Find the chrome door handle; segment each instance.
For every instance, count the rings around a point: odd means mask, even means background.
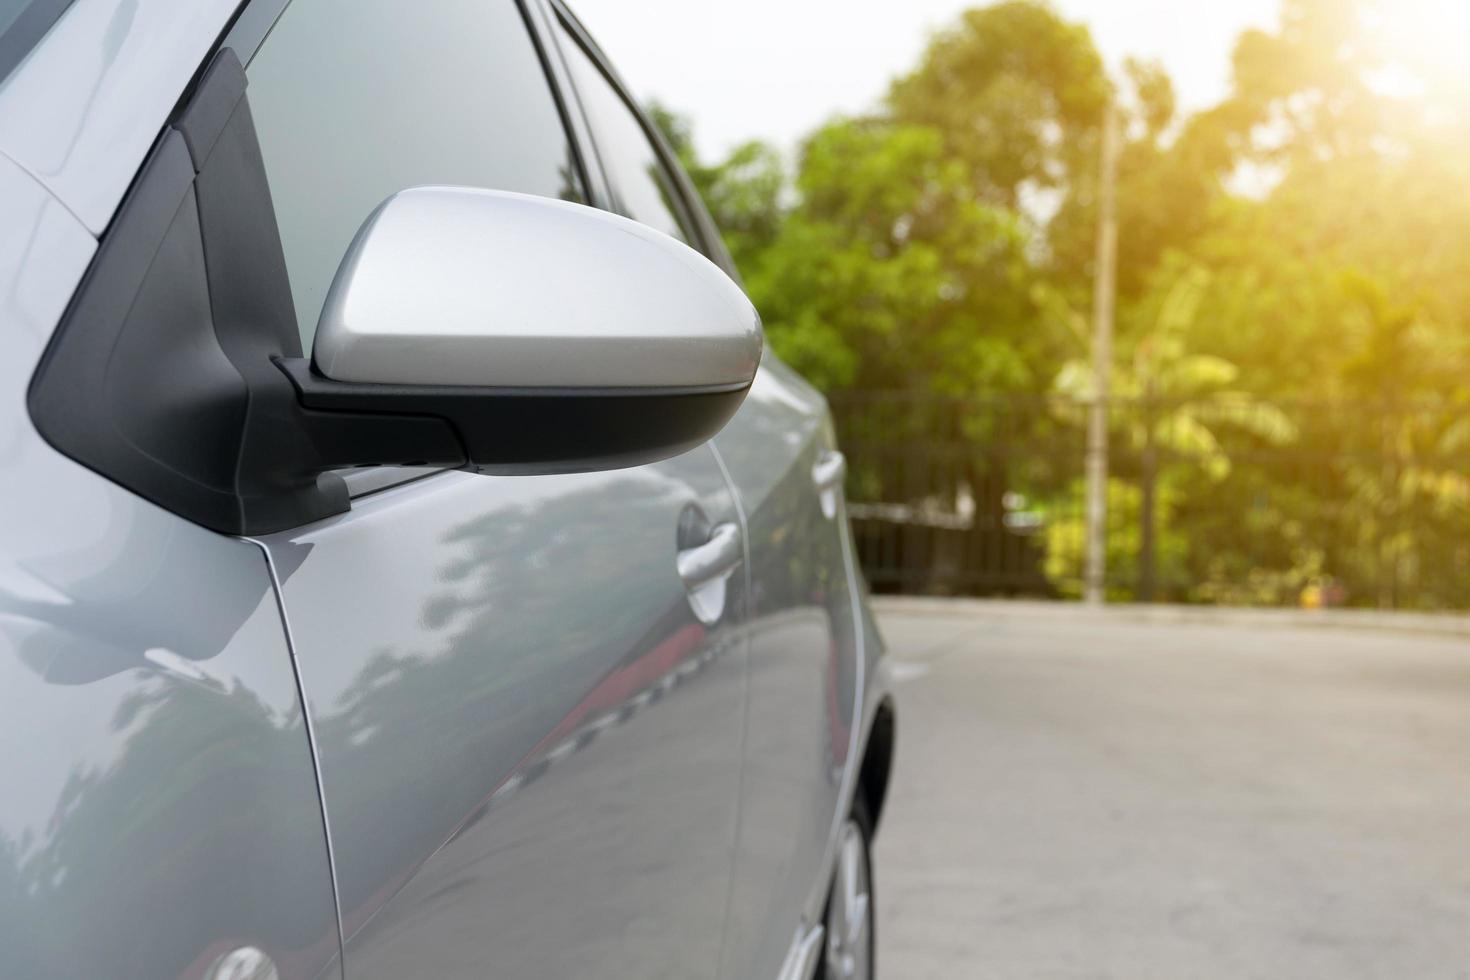
[[[822,512],[827,519],[833,519],[837,513],[838,496],[846,476],[847,468],[845,457],[840,451],[834,449],[824,452],[812,467],[812,479],[818,491]]]
[[[812,478],[818,490],[823,491],[838,488],[845,478],[846,472],[846,461],[842,452],[835,450],[830,450],[822,454],[814,465],[812,471]]]
[[[743,559],[743,549],[740,529],[735,523],[723,523],[712,528],[705,543],[680,550],[677,554],[677,571],[686,589],[689,605],[699,621],[706,626],[711,626],[720,620],[726,605],[728,580]]]
[[[686,588],[694,592],[715,581],[727,578],[742,561],[743,555],[740,529],[735,523],[725,523],[713,527],[706,543],[679,551],[677,557],[678,573]]]

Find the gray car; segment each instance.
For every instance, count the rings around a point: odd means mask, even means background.
[[[841,496],[845,469],[821,397],[769,352],[714,227],[663,143],[570,11],[547,0],[0,0],[0,792],[0,974],[12,978],[788,978],[873,976],[871,842],[887,785],[895,729],[880,640],[866,606]]]

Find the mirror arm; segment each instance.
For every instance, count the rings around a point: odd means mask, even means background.
[[[384,391],[378,400],[383,411],[363,410],[360,405],[342,405],[339,388],[345,387],[316,373],[305,358],[272,358],[294,387],[300,407],[299,419],[319,457],[317,465],[321,471],[379,465],[438,466],[457,468],[466,466],[467,455],[451,424],[445,419],[426,414],[392,411],[396,385],[378,385]]]

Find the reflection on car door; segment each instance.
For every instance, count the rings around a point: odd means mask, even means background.
[[[20,169],[0,158],[0,320],[7,330],[0,374],[0,710],[6,750],[0,754],[0,975],[9,980],[103,977],[117,980],[202,976],[225,959],[261,966],[284,980],[337,976],[338,940],[330,868],[310,750],[290,656],[267,564],[257,547],[202,529],[63,456],[42,438],[25,409],[25,395],[48,341],[99,245],[63,205]],[[115,290],[118,257],[130,264],[165,237],[142,239],[131,211],[112,224],[93,272]]]
[[[854,746],[854,721],[862,677],[853,580],[844,553],[845,511],[839,494],[843,465],[833,442],[822,398],[796,374],[768,353],[743,408],[715,440],[739,493],[748,521],[751,592],[747,738],[744,756],[741,823],[722,977],[775,976],[791,944],[799,921],[820,912],[829,843],[855,764],[847,765]]]
[[[658,465],[600,474],[503,478],[448,472],[412,480],[376,471],[348,514],[263,539],[273,562],[313,726],[341,909],[348,980],[412,977],[714,977],[727,902],[737,807],[745,686],[742,637],[743,574],[683,555],[717,540],[719,555],[741,557],[736,504],[712,449],[704,447]],[[519,6],[511,1],[294,0],[248,66],[250,101],[272,190],[298,317],[308,344],[333,271],[360,223],[383,198],[410,185],[459,184],[584,200],[585,179]],[[680,568],[719,573],[703,585],[682,579]]]
[[[690,541],[708,540],[712,524],[736,521],[734,503],[708,447],[660,465],[586,476],[499,478],[449,472],[368,496],[341,518],[265,539],[276,566],[315,732],[342,907],[348,980],[413,976],[713,977],[725,910],[737,800],[745,667],[734,629],[739,575],[714,626],[696,617],[675,568],[681,517]]]

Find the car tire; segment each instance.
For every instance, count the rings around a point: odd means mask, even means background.
[[[876,908],[871,859],[872,821],[860,797],[840,830],[832,877],[824,918],[826,932],[821,965],[815,976],[820,980],[872,980],[876,975]]]

